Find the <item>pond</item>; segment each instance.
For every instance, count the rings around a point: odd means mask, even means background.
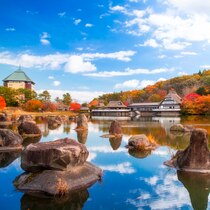
[[[58,128],[53,130],[49,130],[46,124],[41,121],[37,121],[39,127],[42,129],[43,135],[40,141],[45,142],[67,137],[72,138],[86,145],[89,151],[89,155],[88,160],[99,167],[103,169],[103,174],[102,181],[95,184],[89,188],[73,194],[68,199],[62,198],[41,198],[35,197],[16,191],[12,183],[15,178],[23,172],[20,166],[20,158],[18,153],[0,153],[0,197],[1,209],[7,210],[60,210],[79,209],[100,210],[145,209],[207,209],[210,202],[208,198],[210,187],[210,176],[205,176],[197,174],[179,172],[163,165],[163,162],[170,159],[177,149],[184,149],[188,145],[190,136],[186,134],[178,135],[174,134],[169,131],[170,127],[175,123],[179,123],[191,125],[207,129],[210,137],[210,118],[205,117],[171,118],[161,118],[157,117],[149,118],[144,118],[140,117],[135,119],[125,118],[118,118],[123,129],[123,136],[122,140],[110,140],[108,139],[99,137],[108,132],[110,124],[112,119],[95,118],[90,120],[88,133],[77,133],[74,129],[77,125],[73,122],[63,124]],[[134,153],[125,148],[130,137],[137,134],[152,135],[160,146],[151,153]]]

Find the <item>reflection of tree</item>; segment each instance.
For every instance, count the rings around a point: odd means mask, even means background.
[[[83,208],[84,204],[87,200],[89,196],[89,193],[87,189],[84,190],[79,192],[77,192],[69,194],[66,198],[65,196],[60,198],[52,197],[44,197],[44,195],[41,197],[37,197],[30,195],[24,194],[22,198],[21,199],[21,210],[30,210],[28,209],[35,210],[62,210],[66,209],[71,210],[80,210]]]
[[[85,144],[87,140],[88,134],[88,130],[79,130],[75,131],[77,132],[77,138],[80,143]]]
[[[65,123],[67,124],[64,124],[63,128],[63,132],[67,134],[71,133],[70,132],[70,130],[71,128],[69,123]]]
[[[44,123],[44,131],[42,133],[43,137],[47,137],[49,135],[49,131],[48,124],[46,123]]]
[[[20,156],[21,151],[17,151],[13,152],[9,151],[11,152],[0,152],[0,168],[3,168],[8,166],[9,165]]]
[[[187,190],[188,190],[192,205],[194,209],[195,210],[203,210],[208,209],[208,197],[210,190],[210,178],[209,174],[196,173],[180,171],[177,171],[177,175],[180,182],[181,181]]]
[[[109,138],[110,144],[113,150],[116,150],[120,147],[122,139],[122,136],[120,137]]]

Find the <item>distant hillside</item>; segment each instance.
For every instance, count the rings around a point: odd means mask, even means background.
[[[204,70],[202,73],[200,70],[200,72],[196,74],[177,77],[165,81],[161,81],[147,87],[141,90],[134,90],[122,92],[116,92],[99,96],[98,100],[103,100],[106,105],[110,100],[120,100],[127,104],[137,102],[157,102],[162,100],[168,92],[169,90],[173,89],[182,97],[183,97],[188,94],[193,93],[197,93],[201,95],[205,95],[210,94],[210,70]]]

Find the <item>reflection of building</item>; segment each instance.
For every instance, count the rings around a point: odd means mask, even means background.
[[[3,80],[5,88],[6,87],[7,87],[15,89],[23,88],[25,89],[34,90],[34,87],[35,83],[26,75],[24,71],[23,72],[20,68],[14,72],[7,77]]]
[[[129,116],[130,109],[126,108],[128,107],[126,106],[120,101],[110,101],[107,106],[104,106],[106,107],[91,110],[92,117],[93,116]]]
[[[170,91],[166,97],[160,102],[154,103],[134,103],[130,105],[129,106],[130,109],[137,114],[139,114],[142,116],[175,116],[179,115],[181,110],[180,107],[182,99],[178,95],[175,91]]]

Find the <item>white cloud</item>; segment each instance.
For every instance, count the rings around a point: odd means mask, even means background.
[[[42,45],[49,45],[50,43],[50,41],[48,40],[50,37],[50,36],[47,32],[43,32],[40,37],[40,41]]]
[[[201,0],[201,2],[196,0],[159,0],[160,5],[166,10],[158,13],[155,9],[149,8],[142,10],[132,10],[124,7],[118,6],[111,8],[113,12],[121,12],[127,16],[127,20],[123,25],[123,29],[126,33],[137,36],[148,35],[148,43],[145,42],[145,46],[152,46],[159,47],[163,48],[167,50],[182,50],[193,44],[195,42],[206,42],[210,43],[209,29],[210,27],[210,17],[209,15],[210,5],[209,1],[205,0]]]
[[[53,81],[53,85],[56,86],[58,86],[62,83],[59,81]]]
[[[115,12],[116,11],[121,12],[125,12],[126,10],[126,8],[122,6],[118,5],[114,6],[109,8],[110,10]]]
[[[196,54],[198,53],[189,51],[185,51],[180,53],[182,54],[180,55],[198,55]]]
[[[82,20],[80,19],[75,19],[74,22],[75,25],[79,25],[77,24],[81,23]]]
[[[84,74],[85,76],[98,77],[109,77],[124,76],[128,76],[142,74],[156,74],[160,73],[169,72],[173,70],[173,69],[162,68],[150,70],[148,69],[132,69],[128,68],[124,71],[108,71],[93,73],[88,73]]]
[[[48,79],[53,80],[55,79],[54,76],[48,76]]]
[[[182,72],[178,72],[178,75],[181,76],[187,75],[189,74],[183,71]]]
[[[155,48],[159,47],[160,46],[155,39],[150,39],[148,40],[147,40],[143,43],[145,44],[141,44],[138,46],[149,46]]]
[[[58,13],[58,16],[63,17],[66,15],[66,12],[62,12]]]
[[[127,62],[132,60],[131,59],[130,57],[131,57],[136,54],[136,51],[133,51],[130,50],[126,51],[120,51],[112,53],[87,53],[80,55],[83,57],[89,59],[97,59],[106,58],[119,60]]]
[[[16,29],[12,27],[8,28],[6,28],[5,31],[12,32],[16,31]]]
[[[123,163],[118,164],[114,165],[100,166],[99,167],[103,170],[114,172],[117,172],[121,174],[132,174],[136,172],[134,168],[131,167],[131,163],[127,162],[125,162]]]
[[[99,91],[94,91],[88,90],[90,91],[83,90],[85,91],[68,90],[63,90],[49,89],[48,91],[50,94],[52,99],[55,99],[57,97],[62,98],[64,93],[70,93],[70,94],[73,99],[77,99],[79,103],[85,103],[83,102],[91,101],[92,99],[104,94],[105,94],[105,92]],[[43,92],[44,90],[45,89],[41,89],[36,91],[38,94]]]
[[[88,23],[84,25],[86,26],[84,27],[90,27],[88,28],[93,27],[93,24]]]
[[[135,79],[133,80],[129,80],[122,83],[119,83],[114,86],[114,88],[119,89],[129,89],[136,88],[141,89],[149,85],[152,85],[156,82],[152,80],[144,80],[140,81]]]
[[[158,57],[159,59],[163,59],[166,58],[166,55],[159,55]]]
[[[42,56],[25,53],[14,54],[10,52],[6,51],[2,51],[4,52],[0,52],[0,63],[3,64],[16,66],[21,63],[21,66],[25,68],[36,68],[44,70],[44,69],[53,70],[59,70],[64,67],[65,71],[70,72],[76,73],[79,72],[87,72],[94,71],[96,70],[96,66],[91,63],[90,61],[97,59],[113,59],[127,62],[131,60],[131,58],[130,57],[134,55],[136,51],[122,51],[110,53],[91,53],[75,55],[69,54],[60,54],[58,53],[54,54],[42,55]],[[44,34],[44,39],[49,36],[46,34]]]
[[[158,180],[160,179],[156,176],[154,176],[150,178],[145,178],[145,180],[144,181],[153,186],[154,185],[156,185]]]
[[[200,68],[205,69],[210,69],[210,65],[201,65]]]
[[[73,55],[72,57],[71,55],[67,63],[65,64],[64,69],[66,72],[75,73],[87,72],[91,72],[96,70],[96,66],[90,62],[88,61],[84,61],[83,57],[77,55]]]
[[[92,161],[97,157],[97,154],[95,153],[90,152],[88,156],[88,157],[87,161],[91,162]]]

